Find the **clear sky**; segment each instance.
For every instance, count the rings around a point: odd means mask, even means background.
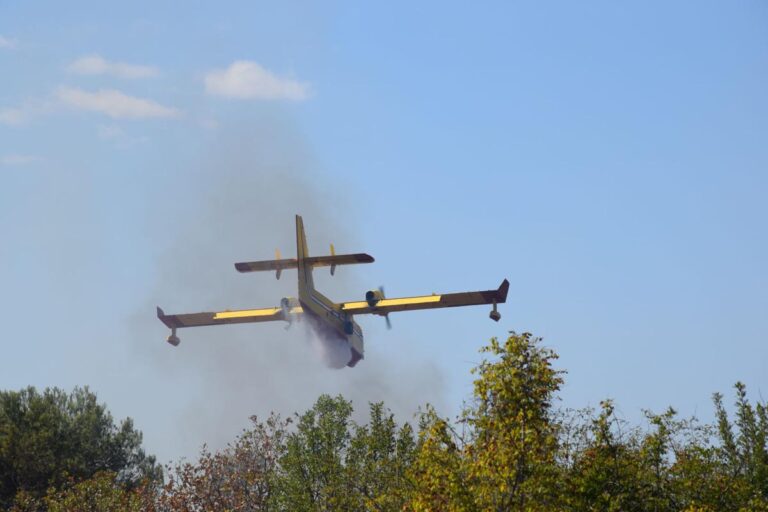
[[[362,410],[366,400],[384,400],[406,420],[426,401],[453,415],[471,392],[470,368],[481,359],[476,350],[492,336],[504,337],[508,330],[531,331],[560,354],[559,366],[568,370],[561,405],[580,408],[612,397],[627,420],[639,421],[642,409],[674,408],[710,420],[710,395],[742,379],[755,399],[768,392],[768,3],[754,0],[739,2],[418,2],[230,2],[174,4],[169,2],[0,2],[0,388],[90,385],[118,417],[132,416],[145,435],[146,447],[164,460],[192,455],[203,441],[219,447],[247,424],[248,415],[304,410],[320,392],[344,393]],[[295,292],[294,275],[237,275],[234,261],[271,258],[275,247],[292,256],[294,213],[304,214],[311,251],[366,251],[377,257],[375,265],[341,268],[334,279],[320,274],[315,281],[337,300],[356,299],[383,283],[389,296],[494,288],[506,277],[512,286],[498,325],[483,307],[392,315],[392,332],[377,318],[363,318],[368,356],[354,370],[325,370],[302,332],[260,325],[180,332],[183,344],[175,350],[163,342],[167,332],[154,316],[155,303],[169,312],[269,306]]]

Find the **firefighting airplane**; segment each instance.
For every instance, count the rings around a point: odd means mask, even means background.
[[[302,217],[296,215],[297,259],[281,259],[278,251],[275,260],[236,263],[235,267],[239,272],[274,271],[278,280],[283,270],[298,268],[298,298],[282,298],[279,307],[259,309],[167,315],[158,306],[156,315],[172,331],[166,341],[176,347],[181,342],[176,333],[178,328],[269,321],[287,321],[289,325],[298,320],[306,320],[320,336],[342,340],[350,346],[351,357],[346,366],[353,367],[364,357],[363,332],[354,319],[354,315],[373,314],[385,317],[387,326],[391,327],[388,316],[391,312],[475,305],[492,304],[491,319],[498,322],[501,317],[496,304],[505,303],[510,283],[505,279],[497,290],[430,295],[390,299],[385,297],[382,288],[366,292],[364,301],[335,303],[314,288],[312,272],[315,267],[329,266],[333,276],[338,265],[374,262],[374,257],[364,253],[336,255],[332,244],[328,256],[309,257]]]

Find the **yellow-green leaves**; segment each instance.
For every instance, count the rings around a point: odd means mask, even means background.
[[[481,352],[491,355],[473,370],[475,376],[473,401],[464,410],[459,423],[465,432],[459,436],[446,420],[440,418],[430,408],[423,418],[419,440],[419,449],[413,472],[416,485],[412,508],[416,510],[551,510],[558,505],[557,424],[554,419],[552,404],[562,383],[561,372],[551,366],[556,357],[552,351],[539,347],[540,340],[527,333],[520,335],[512,333],[503,344],[494,338]]]
[[[551,365],[557,357],[552,351],[540,346],[540,340],[527,333],[519,335],[512,332],[503,345],[495,338],[481,351],[492,356],[473,370],[477,378],[474,383],[474,400],[465,410],[463,416],[469,427],[470,438],[465,451],[467,462],[469,480],[477,507],[481,510],[550,510],[558,504],[558,470],[555,460],[558,447],[557,430],[552,405],[562,384],[561,372]]]

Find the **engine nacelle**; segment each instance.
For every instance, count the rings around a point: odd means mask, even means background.
[[[285,297],[280,300],[280,309],[282,313],[283,319],[285,321],[288,323],[287,330],[295,321],[299,320],[299,317],[294,310],[300,306],[299,302],[296,298],[290,297]]]
[[[296,315],[293,312],[294,309],[300,306],[300,304],[298,300],[292,297],[283,297],[280,302],[280,308],[283,314],[283,318],[290,324],[296,319]]]
[[[370,290],[366,292],[365,299],[367,303],[370,307],[374,307],[378,302],[384,298],[383,293],[379,290]]]

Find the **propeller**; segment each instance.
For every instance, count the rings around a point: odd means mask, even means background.
[[[388,314],[386,314],[382,316],[384,316],[387,328],[387,329],[391,330],[392,326],[392,324]],[[379,291],[383,300],[385,297],[385,293],[383,285],[379,287]]]

